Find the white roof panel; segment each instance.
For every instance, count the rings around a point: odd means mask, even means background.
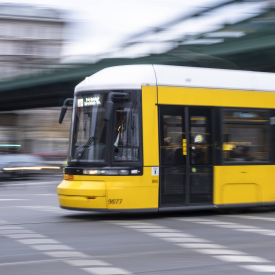
[[[190,87],[198,87],[222,89],[244,90],[275,91],[275,74],[271,73],[263,73],[244,71],[217,69],[187,67],[163,65],[126,65],[107,68],[100,71],[87,78],[75,87],[75,92],[92,90],[139,89],[144,85],[161,86]]]
[[[254,76],[255,90],[264,91],[275,91],[275,75],[274,73],[270,73],[254,72],[253,74]]]
[[[198,87],[211,88],[234,89],[247,90],[254,90],[251,72],[245,71],[240,71],[217,69],[200,68],[188,67],[172,66],[158,65],[154,65],[157,77],[157,85],[160,86]]]
[[[122,66],[110,67],[102,70],[94,74],[86,79],[76,86],[75,92],[87,90],[92,90],[125,89],[141,89],[141,85],[151,85],[156,86],[156,79],[153,67],[152,65],[128,65]]]

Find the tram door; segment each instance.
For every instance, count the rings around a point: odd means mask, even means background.
[[[194,107],[172,106],[160,106],[160,207],[171,207],[202,204],[212,204],[213,200],[213,157],[212,134],[212,110],[208,107]]]

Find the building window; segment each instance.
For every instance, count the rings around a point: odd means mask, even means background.
[[[255,111],[239,110],[237,111],[224,111],[223,116],[223,155],[224,161],[237,162],[261,162],[269,160],[269,116],[267,111]]]

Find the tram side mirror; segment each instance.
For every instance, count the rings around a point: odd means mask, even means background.
[[[110,92],[105,103],[104,108],[105,108],[104,119],[105,121],[109,121],[110,120],[113,113],[114,105],[113,99],[114,100],[117,102],[129,101],[130,99],[130,95],[127,93],[114,92]]]
[[[66,113],[67,109],[67,108],[68,105],[72,105],[73,103],[73,98],[69,98],[65,100],[61,109],[61,110],[59,118],[59,123],[62,124],[62,122]]]
[[[104,119],[105,121],[109,121],[111,118],[113,111],[114,107],[114,103],[111,101],[106,101],[105,104],[104,108],[105,107]]]
[[[59,122],[61,125],[63,120],[67,110],[67,106],[62,106],[59,119]]]

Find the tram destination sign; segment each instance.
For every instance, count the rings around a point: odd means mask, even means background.
[[[99,96],[95,96],[91,97],[84,97],[77,100],[77,106],[80,107],[94,106],[98,106],[101,105],[100,98]]]

